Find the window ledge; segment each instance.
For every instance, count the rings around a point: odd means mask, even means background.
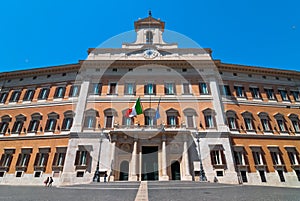
[[[46,167],[44,166],[34,166],[34,170],[37,171],[45,171]]]
[[[52,166],[52,170],[55,171],[62,171],[63,170],[63,166]]]
[[[76,170],[83,170],[87,169],[87,165],[74,165],[76,166]]]
[[[216,169],[226,169],[227,165],[226,167],[226,164],[213,164],[213,168]]]
[[[27,169],[27,166],[16,166],[16,171],[24,171],[24,173]]]

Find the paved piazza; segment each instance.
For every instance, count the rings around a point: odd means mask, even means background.
[[[300,189],[294,188],[265,187],[259,186],[249,186],[229,185],[209,183],[183,182],[116,182],[112,183],[93,183],[86,185],[52,187],[32,186],[0,186],[0,201],[48,201],[52,200],[57,201],[80,201],[84,200],[89,201],[115,201],[120,200],[125,201],[157,201],[181,201],[186,200],[209,201],[261,201],[300,201]]]

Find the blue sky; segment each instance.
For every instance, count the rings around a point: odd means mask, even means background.
[[[130,0],[126,1],[76,0],[10,0],[0,2],[0,72],[63,64],[75,63],[86,58],[88,48],[97,46],[111,37],[127,31],[133,30],[133,22],[139,18],[148,17],[148,9],[152,10],[153,17],[158,18],[166,22],[166,29],[178,32],[192,39],[202,47],[213,49],[213,59],[220,59],[226,63],[242,64],[294,70],[300,71],[300,1],[296,0],[281,1],[277,0],[211,0],[207,1],[199,0],[172,1],[166,0]]]

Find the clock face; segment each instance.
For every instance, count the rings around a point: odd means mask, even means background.
[[[151,49],[148,49],[144,51],[144,57],[148,59],[151,59],[156,57],[159,53],[155,50]]]

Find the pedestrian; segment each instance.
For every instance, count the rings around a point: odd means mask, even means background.
[[[50,178],[48,176],[44,182],[45,186],[47,186]]]
[[[51,187],[53,182],[54,182],[53,178],[51,176],[49,179],[48,187]]]
[[[104,182],[108,181],[107,180],[107,175],[108,177],[107,172],[105,172],[104,177]]]

